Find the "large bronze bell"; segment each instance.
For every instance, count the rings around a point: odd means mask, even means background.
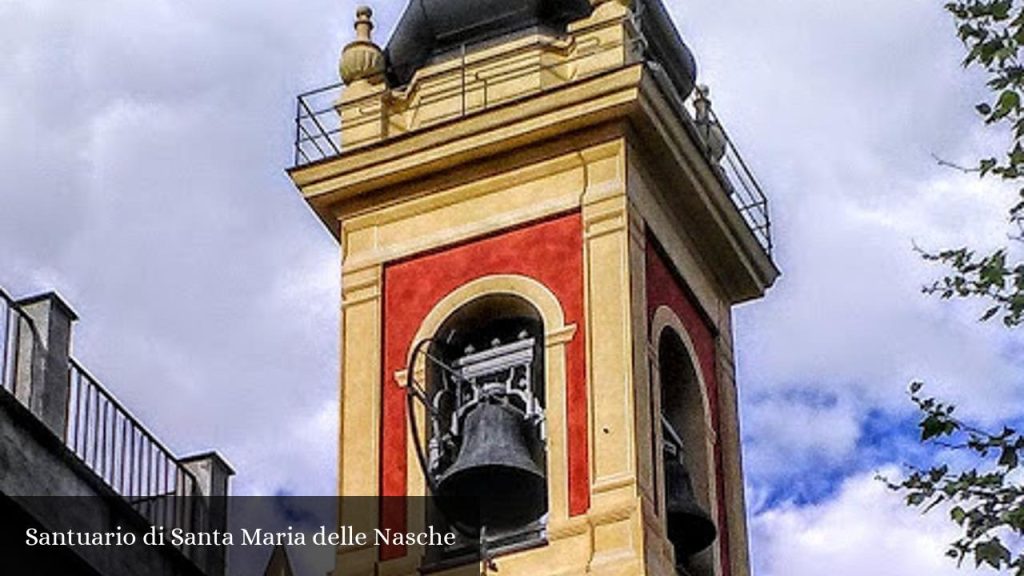
[[[485,526],[489,532],[523,527],[540,518],[546,510],[546,484],[544,475],[531,456],[524,430],[524,419],[511,409],[494,404],[482,403],[470,411],[464,422],[461,446],[456,461],[438,480],[436,497],[441,510],[448,520],[474,532]]]
[[[709,547],[717,536],[717,530],[709,514],[699,506],[695,498],[689,473],[679,455],[665,451],[666,504],[668,537],[676,551],[677,560],[691,556]]]

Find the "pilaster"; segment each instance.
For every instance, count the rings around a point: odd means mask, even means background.
[[[360,496],[377,496],[379,492],[379,438],[381,407],[381,311],[383,268],[379,266],[370,266],[362,269],[347,271],[342,277],[342,326],[340,424],[341,441],[339,445],[339,493],[347,497]],[[356,523],[359,527],[371,530],[377,527],[377,513],[369,510],[347,511],[343,502],[339,517],[342,524]]]
[[[14,389],[18,399],[58,437],[64,438],[66,433],[70,380],[69,374],[72,324],[77,320],[77,316],[67,303],[56,294],[51,292],[17,301],[16,306],[25,315],[17,320],[20,324]]]
[[[340,425],[338,494],[345,497],[339,499],[338,521],[341,526],[352,526],[355,532],[370,533],[379,526],[379,501],[376,497],[380,494],[379,451],[381,408],[381,352],[382,290],[383,270],[381,266],[370,266],[344,272],[342,278]],[[372,546],[337,548],[336,576],[371,576],[376,573],[377,549]]]
[[[738,405],[738,393],[735,374],[734,346],[731,308],[723,304],[720,308],[718,320],[719,336],[716,341],[716,363],[719,388],[718,408],[720,416],[719,443],[722,455],[722,470],[725,492],[723,500],[728,519],[727,536],[729,543],[730,576],[750,576],[749,546],[746,522],[745,493],[742,465],[741,435]]]
[[[590,406],[590,435],[592,512],[589,517],[592,526],[594,552],[589,571],[595,574],[637,573],[642,570],[643,522],[637,480],[634,353],[630,218],[625,187],[625,149],[618,145],[614,156],[587,158],[587,188],[582,200],[587,338],[587,366]]]

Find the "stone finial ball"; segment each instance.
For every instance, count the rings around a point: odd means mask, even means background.
[[[360,6],[356,12],[356,39],[343,49],[339,66],[339,72],[342,80],[347,86],[357,81],[366,79],[375,80],[383,77],[385,66],[383,51],[372,40],[371,35],[373,27],[372,16],[372,10],[367,6]]]

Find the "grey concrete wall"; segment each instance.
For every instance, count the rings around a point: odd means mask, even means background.
[[[81,547],[73,550],[99,573],[108,576],[203,576],[203,572],[176,549],[169,546],[155,547],[141,545],[141,536],[148,528],[147,523],[128,503],[107,486],[66,448],[60,438],[8,393],[0,391],[0,493],[9,497],[50,531],[110,532],[118,526],[139,533],[140,545],[118,548],[117,553],[101,547]],[[71,506],[69,497],[77,497]]]

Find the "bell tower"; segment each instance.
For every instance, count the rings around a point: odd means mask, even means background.
[[[458,534],[457,543],[444,546],[395,545],[338,548],[336,575],[497,574],[512,576],[603,574],[639,575],[744,576],[749,575],[731,318],[733,305],[761,297],[780,274],[773,263],[767,201],[715,115],[707,88],[697,87],[696,63],[659,0],[410,0],[385,46],[375,44],[371,9],[358,9],[355,39],[341,51],[341,84],[299,96],[295,166],[288,172],[306,201],[340,243],[342,270],[341,412],[338,494],[380,497],[368,512],[342,500],[340,522],[372,533],[375,528],[414,533],[435,525]]]

